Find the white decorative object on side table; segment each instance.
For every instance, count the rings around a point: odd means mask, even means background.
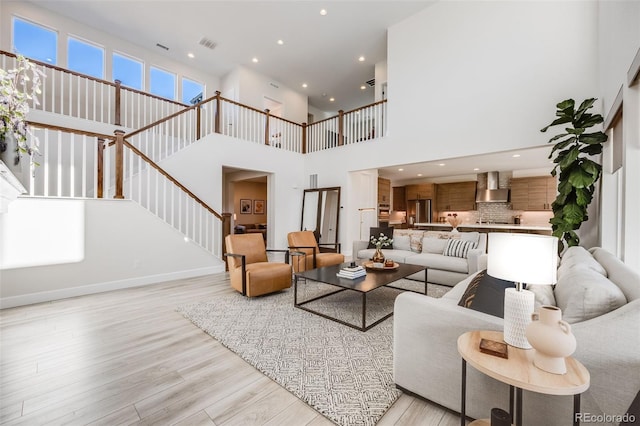
[[[534,309],[535,296],[532,292],[523,289],[523,282],[530,285],[541,284],[554,284],[557,280],[557,257],[558,238],[550,236],[514,233],[488,233],[488,254],[487,273],[493,277],[516,282],[516,289],[509,288],[505,292],[504,307],[504,341],[509,345],[524,349],[532,348],[525,335],[526,328],[531,321],[531,315]]]

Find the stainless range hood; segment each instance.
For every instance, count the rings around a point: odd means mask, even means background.
[[[499,189],[498,185],[499,179],[498,172],[488,172],[487,175],[487,189],[483,190],[477,190],[476,195],[476,203],[504,202],[509,202],[509,189]]]

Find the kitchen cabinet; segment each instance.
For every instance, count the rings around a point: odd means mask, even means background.
[[[390,204],[391,186],[390,180],[388,179],[378,177],[378,204]]]
[[[406,194],[406,189],[403,185],[402,187],[392,187],[392,211],[407,211]]]
[[[511,179],[511,202],[513,210],[521,210],[538,211],[551,210],[551,203],[555,200],[557,192],[557,181],[555,177],[549,176],[542,176],[538,177],[516,178]]]
[[[406,200],[415,200],[434,199],[434,184],[430,183],[425,183],[423,184],[419,184],[409,185],[405,186],[405,190]]]
[[[475,202],[476,196],[476,191],[477,181],[466,181],[464,182],[459,182],[440,184],[436,185],[436,210],[440,212],[447,211],[464,211],[475,210],[476,206]]]

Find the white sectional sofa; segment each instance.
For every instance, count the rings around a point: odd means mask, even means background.
[[[621,421],[611,416],[624,415],[640,389],[640,276],[610,253],[601,248],[588,250],[572,246],[562,257],[558,271],[558,282],[555,287],[539,285],[535,301],[545,304],[556,302],[563,312],[563,318],[572,324],[572,329],[577,341],[577,348],[573,356],[585,365],[591,374],[590,388],[582,395],[581,412],[595,416],[606,415],[598,425],[616,425]],[[461,382],[461,358],[457,350],[457,338],[463,333],[473,330],[503,330],[503,322],[501,318],[464,307],[457,304],[475,274],[457,285],[442,298],[437,299],[415,293],[405,292],[396,298],[394,313],[394,381],[399,388],[456,411],[460,412]],[[508,386],[488,377],[469,367],[467,371],[467,415],[474,418],[489,418],[491,408],[498,407],[508,410]],[[572,424],[572,396],[550,396],[525,391],[523,397],[524,424],[550,426]]]
[[[383,254],[388,258],[398,262],[424,266],[427,268],[428,282],[444,285],[453,286],[468,276],[486,267],[487,234],[475,232],[448,232],[395,229],[393,233],[393,249],[382,249]],[[468,250],[463,257],[456,255],[446,255],[445,250],[450,239],[474,242],[476,246]],[[370,259],[376,250],[368,247],[369,241],[354,241],[353,248],[353,259]],[[411,279],[424,281],[424,271],[408,277]]]

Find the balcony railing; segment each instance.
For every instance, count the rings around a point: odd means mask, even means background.
[[[42,62],[32,60],[45,74],[39,105],[31,104],[32,109],[119,126],[129,129],[141,129],[187,110],[197,110],[188,118],[183,116],[180,127],[169,131],[165,128],[165,136],[176,132],[181,133],[187,128],[198,138],[214,132],[299,153],[308,153],[369,140],[384,136],[386,129],[386,100],[378,102],[347,112],[340,111],[338,115],[312,124],[300,124],[270,114],[270,110],[260,110],[223,97],[217,91],[215,96],[193,106],[170,100],[124,86],[117,82],[111,82],[81,74]],[[16,55],[0,50],[0,63],[3,69],[10,69],[16,66]]]
[[[189,106],[103,80],[80,74],[41,62],[33,61],[45,73],[40,104],[32,103],[31,109],[138,130],[128,132],[116,131],[116,135],[106,135],[40,123],[31,123],[34,135],[40,139],[40,167],[24,181],[29,195],[66,198],[126,198],[134,200],[212,253],[221,256],[224,233],[229,233],[229,216],[217,213],[158,165],[162,160],[209,134],[216,133],[302,154],[358,143],[383,136],[386,130],[386,100],[347,112],[340,111],[339,115],[311,124],[299,124],[223,97],[220,93],[195,105]],[[16,56],[0,50],[0,64],[4,70],[16,67]]]

